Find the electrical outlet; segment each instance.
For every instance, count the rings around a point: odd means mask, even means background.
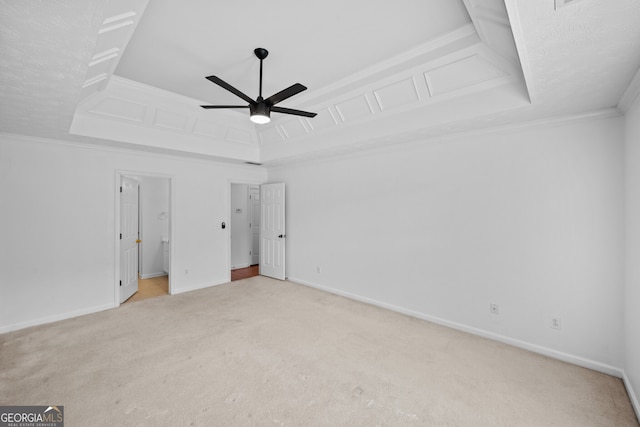
[[[499,305],[497,304],[495,304],[491,303],[489,309],[490,307],[490,313],[498,315],[499,313]]]
[[[551,317],[549,323],[550,328],[560,330],[562,329],[561,317]]]

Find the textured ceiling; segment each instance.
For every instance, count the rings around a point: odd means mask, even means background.
[[[552,1],[510,1],[519,20],[519,30],[522,36],[521,52],[531,73],[529,89],[533,100],[533,105],[540,113],[559,114],[580,112],[616,106],[640,65],[640,0],[621,0],[609,1],[587,0],[569,3],[555,11]]]
[[[46,137],[65,137],[68,132],[80,95],[89,60],[95,44],[97,29],[102,19],[101,0],[56,0],[38,1],[0,0],[0,131],[4,132]]]

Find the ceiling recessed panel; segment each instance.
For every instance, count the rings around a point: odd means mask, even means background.
[[[103,26],[107,26],[115,24],[113,23],[128,21],[135,17],[137,15],[135,11],[129,10],[130,11],[123,12],[106,18],[103,22]]]
[[[106,60],[95,64],[95,65],[89,67],[87,71],[86,78],[85,82],[99,75],[103,75],[110,76],[114,63],[115,59],[109,59],[111,60]]]
[[[278,131],[276,127],[272,127],[260,132],[260,140],[262,144],[270,144],[283,142],[284,140],[282,136]]]
[[[146,114],[147,107],[148,106],[117,98],[109,97],[103,100],[90,109],[89,112],[106,116],[137,122],[143,122]]]
[[[461,59],[424,73],[431,96],[435,96],[467,87],[503,76],[504,73],[487,62],[478,55],[474,55]]]
[[[307,120],[311,130],[318,131],[330,128],[336,128],[337,122],[330,110],[326,107],[325,109],[317,110],[318,113],[317,116],[310,120]]]
[[[307,134],[307,131],[302,122],[301,119],[297,118],[282,124],[281,126],[287,138],[291,139],[303,136]]]
[[[354,120],[371,115],[373,111],[365,95],[361,95],[356,97],[355,97],[337,104],[335,106],[342,121],[345,122]]]
[[[107,73],[101,73],[86,79],[82,87],[84,88],[89,87],[93,85],[95,85],[106,80],[108,77]]]
[[[391,84],[374,91],[375,97],[381,111],[386,111],[396,107],[405,105],[419,101],[420,98],[413,78],[409,78],[404,80]]]
[[[228,141],[244,143],[245,144],[249,144],[253,143],[252,134],[248,131],[241,129],[229,128],[226,134],[226,138]]]
[[[168,111],[161,109],[157,109],[154,119],[154,125],[165,128],[175,130],[183,131],[186,129],[187,121],[187,117],[183,115],[174,112]]]
[[[560,8],[568,5],[577,3],[580,0],[555,0],[555,8],[556,10]]]
[[[225,133],[225,128],[221,126],[214,123],[209,122],[202,120],[197,120],[195,123],[193,133],[200,136],[215,138],[223,138]]]
[[[118,31],[110,31],[102,34],[98,34],[96,40],[95,52],[102,52],[107,51],[122,44],[121,41],[123,37],[122,33]]]

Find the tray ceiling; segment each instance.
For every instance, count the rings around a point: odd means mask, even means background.
[[[557,9],[554,2],[525,2],[517,0],[425,0],[329,2],[303,3],[292,0],[233,2],[148,0],[96,2],[31,2],[0,0],[3,10],[0,25],[3,54],[0,60],[2,74],[0,131],[155,151],[272,164],[336,153],[512,123],[606,110],[617,107],[640,65],[640,4],[634,0],[619,0],[614,8],[593,0],[570,2]],[[284,102],[282,106],[319,112],[315,119],[274,114],[269,125],[252,125],[245,111],[201,110],[200,103],[236,103],[240,100],[203,78],[214,73],[254,98],[258,92],[258,62],[252,52],[255,47],[266,47],[271,53],[265,61],[264,96],[300,81],[310,89]]]

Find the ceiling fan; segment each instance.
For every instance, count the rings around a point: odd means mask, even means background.
[[[201,107],[207,109],[250,108],[250,119],[254,122],[260,124],[268,123],[270,120],[270,113],[274,112],[294,115],[306,117],[314,117],[318,114],[294,109],[279,107],[275,105],[307,89],[304,85],[297,83],[273,95],[266,99],[262,98],[262,65],[263,61],[268,55],[268,51],[263,48],[255,48],[254,53],[260,61],[260,71],[259,96],[255,101],[245,94],[216,76],[208,76],[207,79],[241,98],[249,103],[248,105],[202,105]]]

